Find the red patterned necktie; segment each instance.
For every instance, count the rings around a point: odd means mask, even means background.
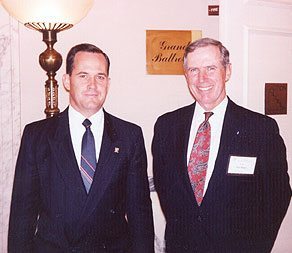
[[[191,152],[190,158],[188,166],[188,172],[192,188],[198,204],[200,206],[203,199],[204,186],[208,164],[210,146],[211,132],[211,127],[208,120],[213,114],[213,112],[205,112],[205,121],[199,126]]]

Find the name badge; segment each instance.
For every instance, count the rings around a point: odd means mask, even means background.
[[[253,157],[235,156],[230,156],[229,164],[228,169],[228,174],[248,175],[253,175],[254,173],[257,157]]]

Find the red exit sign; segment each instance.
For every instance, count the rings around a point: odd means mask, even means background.
[[[208,15],[211,16],[218,16],[219,14],[219,5],[209,5],[208,8]]]

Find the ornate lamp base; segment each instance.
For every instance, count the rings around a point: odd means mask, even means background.
[[[47,46],[46,50],[40,54],[39,58],[39,62],[41,66],[47,73],[48,78],[45,83],[45,89],[46,107],[44,111],[47,118],[57,115],[60,111],[58,107],[58,84],[55,78],[56,73],[62,65],[62,58],[61,54],[56,51],[53,46],[57,41],[57,33],[70,28],[74,25],[70,24],[60,23],[25,23],[26,27],[39,31],[43,34],[43,40]]]

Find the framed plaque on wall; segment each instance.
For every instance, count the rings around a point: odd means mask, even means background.
[[[198,39],[202,37],[202,31],[200,30],[146,30],[146,66],[148,74],[177,75],[183,75],[183,57],[185,48],[193,41]]]

